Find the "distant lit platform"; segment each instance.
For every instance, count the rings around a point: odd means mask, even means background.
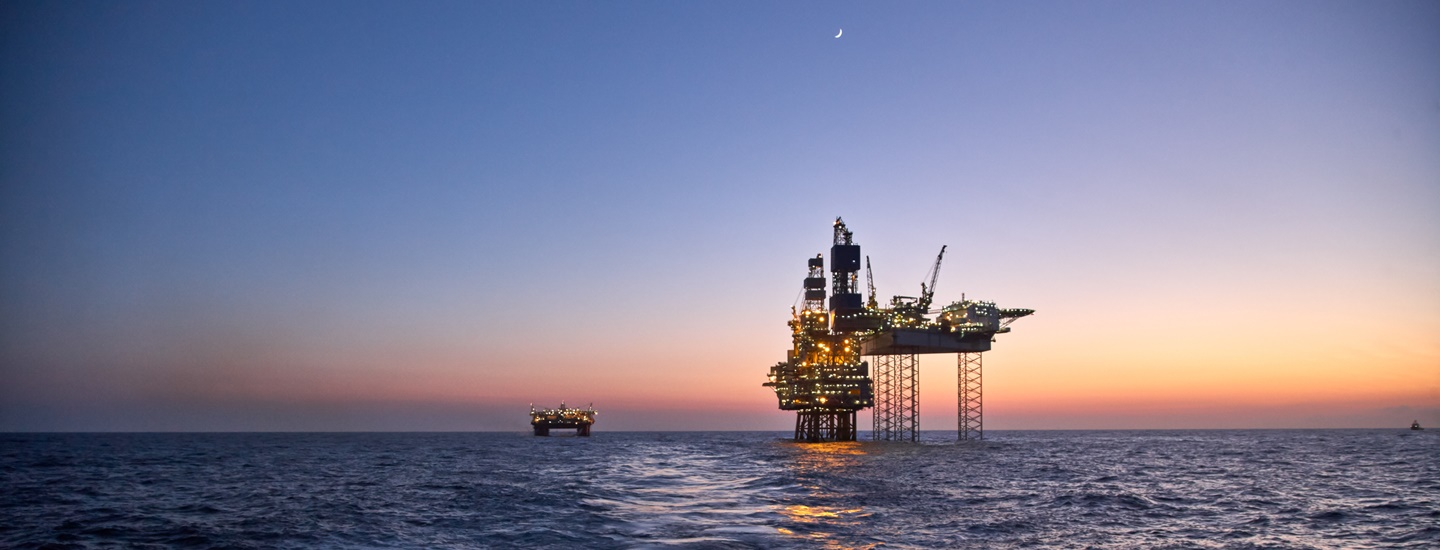
[[[860,355],[898,355],[944,353],[979,352],[990,351],[993,333],[971,333],[949,332],[936,329],[891,329],[882,331],[863,341],[860,347]]]
[[[593,409],[593,404],[585,409],[568,408],[563,402],[560,407],[555,409],[536,409],[532,403],[530,412],[533,429],[536,436],[548,436],[551,429],[573,429],[577,430],[576,436],[589,437],[597,412]]]

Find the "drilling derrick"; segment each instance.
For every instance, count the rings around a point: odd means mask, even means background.
[[[879,324],[879,319],[863,306],[857,289],[860,249],[842,220],[837,218],[834,227],[830,272],[833,292],[829,297],[827,312],[823,256],[808,259],[808,276],[804,279],[805,307],[799,313],[791,311],[792,348],[784,361],[772,366],[765,386],[774,388],[781,409],[797,411],[795,437],[796,441],[852,441],[856,439],[856,412],[870,406],[873,396],[867,363],[860,361],[859,339],[862,333]]]

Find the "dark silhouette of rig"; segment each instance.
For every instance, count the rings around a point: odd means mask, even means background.
[[[982,353],[990,350],[996,334],[1008,332],[1011,321],[1035,313],[1028,309],[1001,309],[993,303],[963,299],[935,310],[930,310],[945,249],[943,245],[918,297],[894,296],[886,307],[878,304],[869,262],[866,256],[868,299],[862,298],[858,286],[861,252],[842,219],[835,219],[831,252],[831,292],[827,303],[824,258],[820,254],[807,261],[808,273],[804,281],[804,310],[792,311],[791,328],[793,345],[786,360],[771,367],[766,385],[775,389],[780,409],[797,411],[794,439],[808,442],[857,440],[857,411],[874,406],[873,438],[879,440],[918,440],[918,354],[956,353],[958,366],[959,440],[983,439]],[[872,361],[862,361],[861,356],[871,356]],[[876,365],[873,380],[870,366]]]

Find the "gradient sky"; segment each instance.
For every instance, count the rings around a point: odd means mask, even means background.
[[[1440,2],[419,2],[3,2],[0,14],[0,430],[527,430],[527,404],[596,403],[602,429],[788,429],[794,422],[760,383],[789,346],[787,322],[809,257],[828,248],[832,219],[843,215],[874,264],[881,295],[914,294],[940,245],[949,245],[936,302],[967,296],[1035,310],[986,355],[986,428],[1404,427],[1412,419],[1440,427]],[[954,356],[922,359],[921,429],[955,429]]]

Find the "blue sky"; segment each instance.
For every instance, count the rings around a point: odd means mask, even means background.
[[[1236,334],[1229,357],[1276,357],[1232,368],[1292,377],[1323,342],[1351,341],[1365,353],[1321,360],[1316,385],[1285,394],[1286,404],[1333,403],[1347,371],[1384,370],[1357,408],[1436,411],[1440,397],[1440,27],[1440,7],[1428,2],[776,3],[84,3],[6,3],[0,65],[0,376],[0,429],[507,429],[504,411],[534,401],[610,402],[619,428],[785,428],[787,420],[758,383],[789,342],[783,326],[807,257],[826,247],[830,220],[843,215],[874,260],[881,294],[913,294],[940,245],[950,245],[939,298],[958,299],[958,292],[1038,310],[989,360],[1016,403],[1057,392],[1025,383],[1085,369],[1101,380],[1144,381],[1124,395],[1076,390],[1073,414],[1201,386],[1197,410],[1224,409],[1270,379],[1178,378],[1172,362]],[[1129,427],[1107,411],[1090,425]],[[1020,427],[1046,427],[1046,413],[1034,412]],[[1273,425],[1324,422],[1281,414]],[[943,412],[946,386],[926,393]]]

